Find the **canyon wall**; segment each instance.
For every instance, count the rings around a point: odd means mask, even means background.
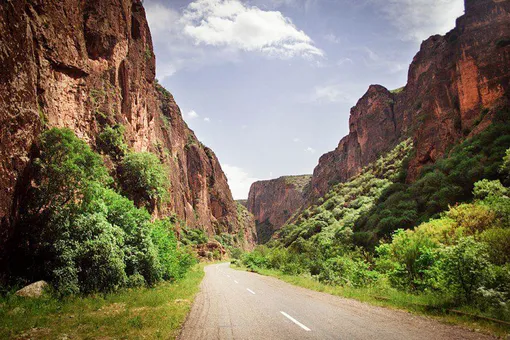
[[[126,143],[135,151],[150,151],[158,155],[169,169],[171,188],[168,202],[154,212],[158,217],[174,214],[192,228],[202,228],[210,235],[221,233],[238,233],[242,230],[248,242],[253,242],[254,223],[243,224],[244,218],[239,215],[224,173],[213,151],[201,144],[186,124],[172,95],[159,85],[155,79],[155,60],[150,32],[141,0],[72,0],[52,1],[38,0],[16,1],[6,0],[0,7],[0,113],[1,136],[0,159],[0,240],[5,240],[16,223],[19,202],[30,183],[29,163],[40,132],[50,127],[68,127],[95,148],[97,136],[107,126],[124,125]]]
[[[508,104],[510,96],[510,2],[501,0],[465,0],[465,14],[457,20],[456,27],[444,36],[433,36],[423,42],[409,69],[407,86],[393,93],[378,85],[370,86],[368,91],[351,111],[348,136],[344,137],[335,150],[322,156],[312,178],[310,203],[322,196],[336,183],[344,181],[360,172],[363,167],[376,160],[379,156],[393,148],[400,139],[412,137],[417,152],[408,165],[408,181],[414,181],[423,166],[434,162],[445,154],[449,147],[465,138],[482,130],[490,124],[494,109]]]
[[[280,229],[291,216],[303,206],[306,201],[306,193],[309,187],[311,175],[304,175],[302,176],[287,176],[272,180],[255,182],[251,186],[247,203],[248,211],[254,215],[258,235],[260,243],[264,243],[270,239],[274,232]]]

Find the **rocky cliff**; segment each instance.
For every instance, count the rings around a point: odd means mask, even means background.
[[[69,0],[55,1],[35,0],[19,1],[5,0],[0,7],[0,112],[1,137],[0,152],[0,239],[4,240],[16,224],[17,208],[25,190],[30,184],[30,174],[27,169],[40,131],[50,127],[68,127],[95,148],[97,136],[105,126],[124,125],[126,143],[135,151],[150,151],[156,153],[170,170],[171,189],[169,202],[154,214],[161,215],[175,214],[189,226],[206,230],[210,235],[223,232],[253,235],[252,226],[241,224],[226,178],[213,151],[202,145],[183,120],[180,110],[171,94],[156,83],[155,76],[155,58],[149,29],[141,0]]]
[[[451,145],[482,130],[491,123],[493,108],[508,104],[510,79],[510,2],[503,0],[465,0],[465,14],[457,20],[456,27],[444,36],[435,35],[423,42],[409,69],[407,86],[393,93],[381,86],[372,86],[351,111],[349,135],[342,139],[335,150],[322,156],[313,174],[310,202],[322,196],[329,190],[332,184],[344,181],[360,172],[362,168],[395,146],[398,141],[411,136],[417,151],[409,163],[408,180],[413,181],[423,166],[434,162],[446,152]]]
[[[285,223],[297,210],[301,208],[306,201],[306,194],[308,190],[311,178],[310,174],[302,176],[287,176],[272,180],[266,181],[261,181],[253,183],[250,189],[247,205],[248,211],[254,215],[258,235],[260,243],[265,243],[270,239],[274,232],[280,229]]]

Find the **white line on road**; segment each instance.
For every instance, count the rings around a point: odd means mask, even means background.
[[[311,331],[311,329],[310,329],[292,317],[286,313],[282,311],[281,312],[282,316],[283,315],[296,324],[306,331]]]
[[[246,289],[251,293],[255,295],[255,292],[248,288]]]
[[[237,284],[240,283],[236,280],[233,281]]]

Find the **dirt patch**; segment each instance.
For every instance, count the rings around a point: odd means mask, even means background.
[[[23,340],[38,339],[47,337],[51,332],[51,330],[47,328],[33,328],[23,333],[15,339],[19,340]]]
[[[125,311],[126,311],[126,304],[124,303],[113,303],[113,304],[105,306],[99,309],[96,313],[99,313],[104,315],[109,316],[117,315]]]

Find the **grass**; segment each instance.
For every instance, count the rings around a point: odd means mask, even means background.
[[[274,277],[290,284],[302,287],[308,289],[333,295],[356,300],[378,306],[394,309],[403,310],[417,314],[430,316],[442,322],[455,325],[460,325],[469,329],[495,335],[504,338],[510,336],[510,327],[490,321],[476,319],[472,317],[468,316],[453,314],[447,312],[448,306],[441,297],[434,293],[416,295],[397,290],[389,287],[375,287],[361,288],[334,286],[324,284],[309,276],[304,276],[288,275],[276,270],[256,268],[255,272],[262,275]],[[466,307],[456,309],[463,312],[478,315],[478,311]],[[231,266],[233,269],[251,271],[252,270],[241,266]]]
[[[64,300],[60,300],[50,297],[35,299],[22,298],[11,295],[0,299],[0,339],[28,338],[33,339],[62,339],[66,338],[79,339],[107,338],[130,339],[146,338],[151,339],[162,339],[175,338],[190,309],[194,298],[199,289],[199,285],[204,275],[203,265],[198,265],[189,271],[185,278],[173,283],[163,283],[153,288],[126,289],[112,294],[83,297],[75,297]]]

